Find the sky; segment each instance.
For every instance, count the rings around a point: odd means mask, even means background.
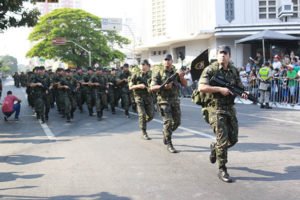
[[[141,11],[141,0],[81,0],[81,9],[103,18],[133,18],[136,24],[137,29],[141,23],[138,17]],[[18,60],[18,64],[28,64],[29,60],[25,58],[26,52],[30,49],[31,45],[27,38],[29,36],[31,29],[29,28],[11,28],[3,32],[5,33],[0,33],[0,56],[5,55],[10,55],[16,57]]]

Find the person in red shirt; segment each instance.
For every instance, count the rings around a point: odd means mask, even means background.
[[[12,94],[12,91],[8,91],[6,96],[2,105],[2,111],[4,115],[4,120],[7,121],[10,116],[14,113],[15,113],[15,120],[17,120],[19,119],[19,115],[21,107],[21,100]]]

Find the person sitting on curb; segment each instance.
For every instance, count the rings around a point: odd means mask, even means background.
[[[21,100],[12,94],[12,91],[8,91],[6,96],[3,102],[2,109],[2,111],[4,115],[4,120],[7,121],[8,121],[8,119],[14,112],[15,114],[15,119],[16,121],[19,120],[19,115],[21,107]],[[15,103],[16,102],[18,103]]]

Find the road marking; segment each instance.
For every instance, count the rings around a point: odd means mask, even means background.
[[[238,112],[238,115],[250,116],[251,117],[265,119],[276,121],[283,122],[287,123],[300,125],[300,122],[293,121],[280,119],[268,117],[258,116],[253,114],[249,114]],[[200,106],[186,105],[182,104],[180,105],[186,107],[199,108],[200,111],[201,107]]]
[[[46,123],[42,123],[41,120],[38,120],[38,121],[47,137],[48,137],[49,140],[56,140],[56,138],[52,131],[51,131],[49,127]],[[27,99],[27,95],[25,89],[23,88],[21,88],[22,92],[25,94],[25,98]]]
[[[198,131],[191,129],[181,126],[179,126],[178,129],[189,132],[194,134],[199,135],[206,138],[213,139],[215,140],[216,139],[215,136],[213,136],[209,134],[199,131]],[[154,121],[158,123],[163,124],[163,121],[161,120],[155,119],[151,120]],[[133,115],[138,116],[138,114],[133,112],[128,112]],[[119,108],[115,108],[118,110],[123,111],[123,109]]]

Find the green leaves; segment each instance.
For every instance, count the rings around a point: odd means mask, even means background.
[[[58,59],[75,65],[84,67],[88,66],[88,53],[73,43],[76,43],[92,53],[92,64],[97,62],[101,65],[106,65],[116,58],[122,61],[125,57],[124,54],[111,48],[115,45],[120,46],[124,44],[128,44],[129,40],[119,35],[115,32],[105,32],[100,31],[101,25],[101,19],[96,16],[79,9],[62,8],[64,9],[57,9],[46,15],[40,18],[39,22],[34,28],[29,37],[29,40],[36,43],[32,49],[27,53],[28,58],[36,56],[43,57],[50,59]],[[56,38],[60,38],[63,37],[68,41],[65,45],[56,46],[51,43]]]

